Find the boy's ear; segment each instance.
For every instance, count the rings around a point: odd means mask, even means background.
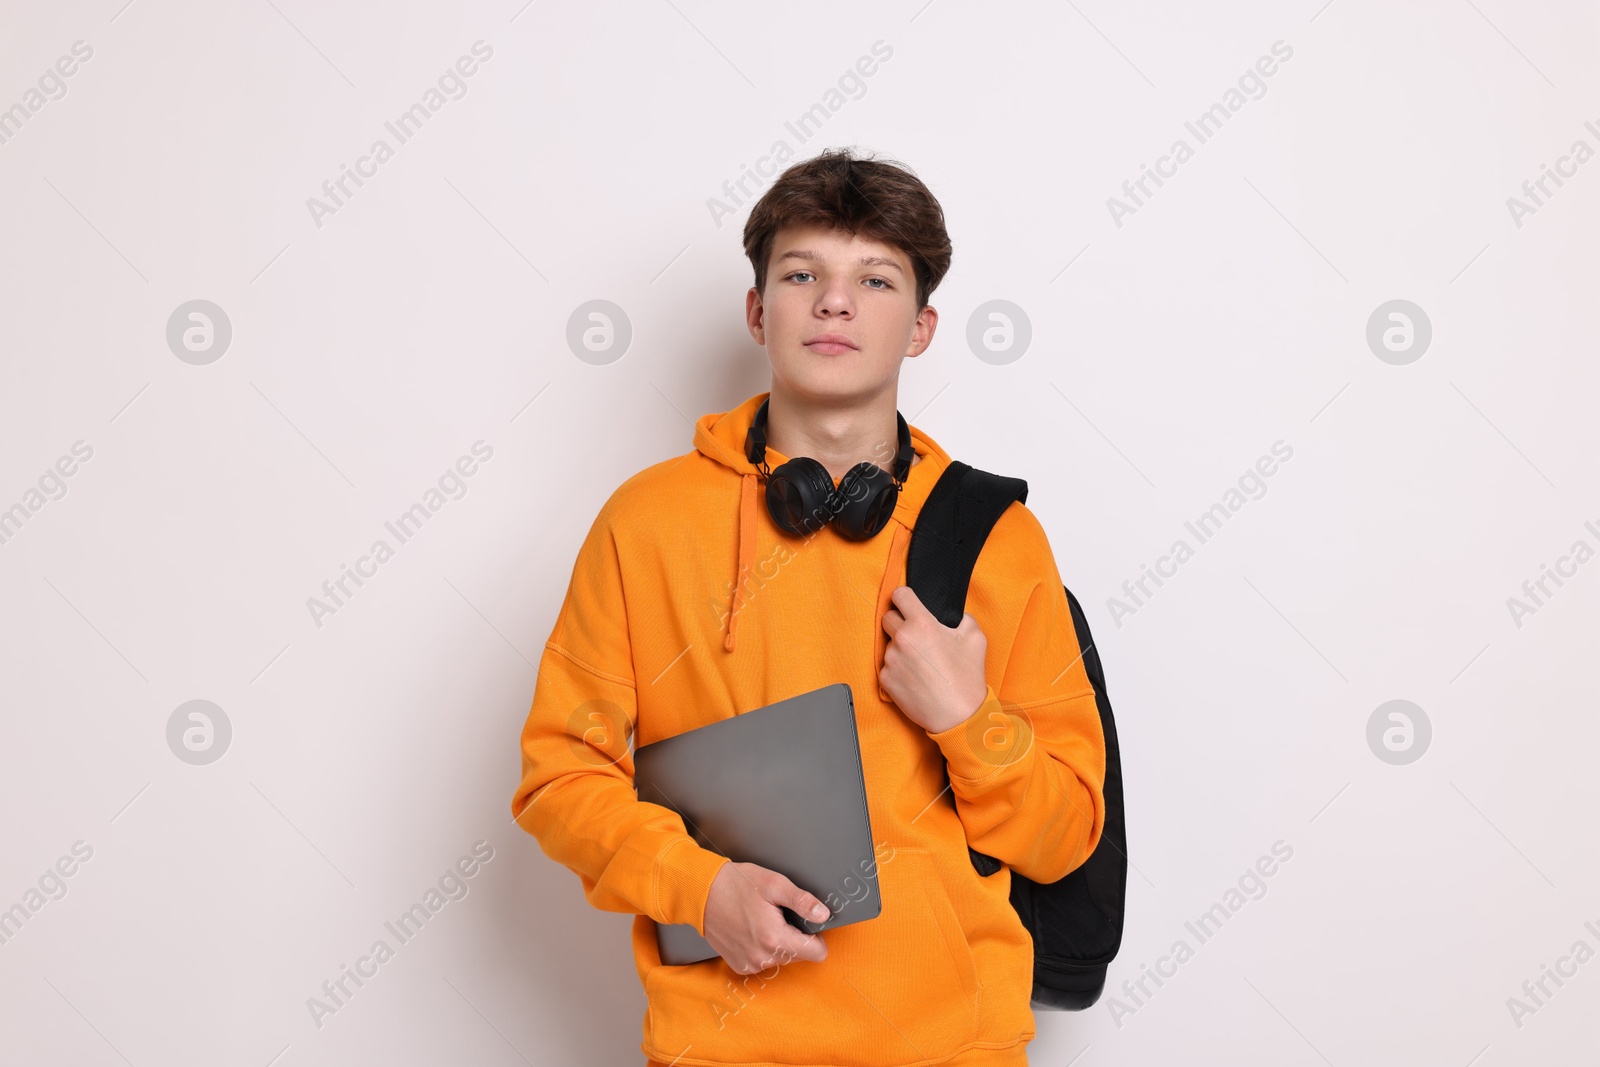
[[[758,345],[765,347],[764,326],[764,307],[759,290],[753,286],[747,291],[746,308],[747,327],[752,337]]]
[[[905,354],[908,357],[914,357],[923,353],[931,344],[937,325],[939,315],[936,309],[930,304],[924,306],[919,312],[914,326],[913,333]]]

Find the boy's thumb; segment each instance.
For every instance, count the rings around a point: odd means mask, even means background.
[[[825,905],[813,895],[801,889],[785,877],[781,885],[783,899],[773,901],[788,907],[800,918],[814,922],[821,922],[829,916],[829,912]]]

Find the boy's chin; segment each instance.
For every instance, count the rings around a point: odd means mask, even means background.
[[[893,374],[886,376],[860,351],[831,355],[803,351],[792,359],[774,366],[774,377],[788,386],[789,391],[802,395],[861,396],[875,393],[893,380]]]

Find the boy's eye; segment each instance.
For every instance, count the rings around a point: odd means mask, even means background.
[[[792,272],[786,276],[787,280],[798,282],[814,280],[815,275],[811,272],[801,270]],[[879,277],[871,277],[865,280],[870,286],[876,289],[883,289],[892,288],[892,284],[886,279]]]

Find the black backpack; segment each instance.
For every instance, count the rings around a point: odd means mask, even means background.
[[[1122,782],[1118,741],[1101,665],[1084,613],[1070,590],[1065,590],[1085,668],[1093,688],[1103,730],[1106,751],[1105,818],[1100,844],[1084,863],[1059,881],[1041,885],[1013,871],[1009,897],[1034,942],[1033,1008],[1083,1010],[1096,1002],[1104,989],[1108,965],[1119,949],[1123,925],[1127,864]],[[926,607],[945,624],[954,628],[962,619],[971,574],[988,533],[1013,500],[1026,502],[1027,486],[1025,480],[995,475],[954,460],[942,474],[919,513],[907,555],[907,583]],[[976,870],[985,878],[999,870],[1002,862],[968,847]]]

